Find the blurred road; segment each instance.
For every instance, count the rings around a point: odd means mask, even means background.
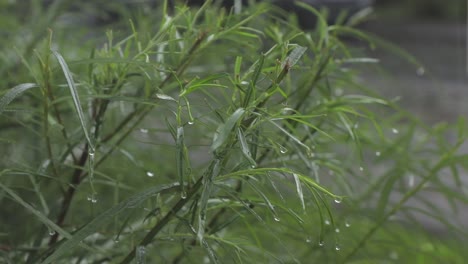
[[[419,22],[415,22],[373,22],[365,25],[364,30],[386,39],[408,51],[418,59],[425,67],[419,68],[409,64],[394,54],[378,50],[371,52],[369,56],[379,59],[385,73],[380,75],[373,73],[364,73],[363,80],[365,84],[376,89],[388,98],[401,97],[400,104],[430,124],[447,121],[454,122],[461,116],[468,120],[468,66],[466,45],[467,37],[467,24],[450,24]],[[433,208],[428,208],[416,201],[410,201],[409,204],[424,207],[431,212],[435,212],[436,208],[440,209],[451,223],[468,229],[468,204],[457,203],[458,212],[453,211],[446,199],[435,193],[426,190],[423,195],[428,195]],[[443,181],[455,191],[468,195],[468,172],[464,171],[461,177],[464,186],[458,186],[448,172],[439,176]],[[420,214],[417,219],[431,230],[442,235],[445,229],[443,225]],[[461,153],[468,153],[468,141],[461,148]]]

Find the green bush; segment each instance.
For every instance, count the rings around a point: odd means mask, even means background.
[[[9,41],[1,45],[0,141],[3,158],[0,162],[1,236],[0,249],[2,261],[8,263],[128,263],[136,259],[136,263],[268,263],[272,262],[327,263],[442,263],[462,263],[467,254],[462,248],[466,233],[433,207],[423,207],[431,199],[423,193],[429,185],[454,205],[467,202],[466,196],[452,190],[438,177],[442,175],[461,183],[460,173],[468,167],[468,157],[458,151],[468,134],[463,118],[457,124],[428,127],[391,101],[381,98],[359,81],[358,65],[375,63],[375,59],[363,57],[340,38],[350,36],[367,41],[371,47],[379,45],[399,50],[347,25],[328,25],[316,10],[302,5],[319,19],[314,32],[303,32],[294,23],[272,18],[268,5],[256,5],[235,14],[208,2],[198,10],[179,5],[173,17],[166,14],[166,5],[149,14],[137,9],[128,26],[117,25],[100,38],[101,29],[79,28],[59,15],[65,2],[58,1],[52,7],[32,9],[31,20],[23,21],[10,15],[19,7],[10,4],[2,17],[16,33],[6,31]],[[414,213],[422,214],[443,223],[450,238],[437,238],[426,231]],[[413,200],[421,201],[420,207],[406,205]]]

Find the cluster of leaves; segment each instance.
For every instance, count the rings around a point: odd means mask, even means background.
[[[454,205],[467,201],[437,177],[443,173],[450,173],[456,183],[461,183],[459,170],[468,167],[467,157],[457,151],[468,135],[463,119],[456,126],[457,138],[453,144],[445,139],[450,126],[427,127],[391,102],[381,98],[360,84],[356,70],[358,64],[375,63],[373,59],[357,56],[340,38],[350,35],[374,45],[381,42],[347,25],[329,25],[318,11],[304,4],[298,5],[318,17],[315,31],[305,33],[294,24],[276,18],[268,5],[255,5],[235,13],[208,2],[198,9],[178,6],[172,15],[166,2],[154,16],[136,16],[130,23],[130,32],[107,31],[104,43],[98,48],[76,45],[88,37],[81,34],[67,40],[57,29],[41,42],[35,37],[26,39],[24,47],[16,49],[17,58],[2,67],[0,72],[9,77],[1,82],[14,88],[2,90],[0,100],[0,142],[4,159],[0,161],[1,237],[1,258],[8,263],[74,263],[131,262],[198,263],[202,260],[215,263],[236,262],[348,262],[352,260],[434,261],[434,253],[445,260],[458,261],[463,253],[457,246],[444,247],[425,232],[408,229],[391,219],[398,215],[418,227],[422,227],[414,212],[426,214],[465,236],[439,212],[430,212],[422,207],[406,207],[408,201],[417,197],[423,204],[430,201],[419,193],[431,184]],[[2,58],[11,58],[12,49],[2,49]],[[51,10],[46,21],[54,21],[56,9]],[[412,175],[413,184],[404,184],[408,175]],[[33,36],[44,36],[41,29]],[[101,38],[89,45],[96,47]]]

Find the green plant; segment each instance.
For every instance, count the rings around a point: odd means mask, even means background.
[[[5,262],[47,263],[116,262],[184,263],[210,261],[214,263],[247,262],[302,262],[401,261],[425,263],[439,259],[427,257],[437,254],[443,260],[458,262],[465,253],[459,246],[448,247],[425,232],[391,221],[394,214],[421,211],[444,223],[441,213],[406,207],[408,199],[427,199],[419,195],[425,186],[433,183],[449,201],[466,203],[466,197],[455,193],[436,177],[448,168],[455,181],[461,182],[459,171],[468,166],[467,156],[456,151],[468,136],[463,119],[456,125],[457,141],[451,144],[445,139],[452,126],[427,127],[411,115],[359,84],[354,64],[376,62],[368,58],[354,57],[355,52],[340,39],[344,35],[351,35],[375,45],[384,43],[346,25],[329,25],[315,9],[301,5],[319,18],[314,32],[302,32],[296,25],[268,20],[268,5],[256,5],[236,15],[208,2],[198,10],[179,5],[174,16],[167,16],[167,2],[156,16],[136,16],[130,23],[130,32],[106,31],[107,40],[96,50],[97,43],[81,47],[55,29],[43,42],[36,41],[17,51],[23,66],[11,63],[3,67],[1,73],[10,73],[3,84],[15,83],[14,87],[3,91],[0,101],[0,142],[5,158],[1,162],[0,182],[2,210],[2,257]],[[417,178],[414,187],[402,184],[409,174]],[[465,232],[454,228],[460,234],[452,240],[464,239]],[[64,42],[54,46],[56,38]],[[4,58],[12,50],[4,49]]]

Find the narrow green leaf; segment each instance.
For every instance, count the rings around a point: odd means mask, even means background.
[[[207,87],[211,87],[226,88],[226,86],[220,84],[214,83],[212,82],[229,76],[229,75],[225,73],[221,73],[219,74],[214,74],[207,77],[203,79],[193,81],[193,82],[189,83],[188,87],[183,90],[180,95],[182,97],[194,92],[202,88]]]
[[[184,128],[185,127],[181,126],[177,128],[176,148],[177,152],[176,163],[178,176],[181,189],[181,197],[185,199],[186,195],[184,185],[184,153],[185,149],[184,138]]]
[[[211,148],[211,150],[215,151],[217,149],[223,144],[231,133],[236,124],[245,112],[245,109],[241,108],[239,108],[227,119],[225,123],[220,125],[217,129],[214,136],[213,141]]]
[[[302,185],[298,175],[295,173],[291,174],[293,175],[295,182],[298,196],[301,202],[301,204],[304,211],[305,209],[305,205],[303,193],[302,189]]]
[[[256,162],[252,157],[247,141],[242,131],[242,129],[238,128],[237,131],[238,137],[241,144],[241,150],[244,155],[247,159],[251,165],[251,166],[256,167]]]
[[[78,92],[73,79],[72,75],[66,62],[62,55],[53,49],[52,52],[57,59],[62,69],[67,81],[73,100],[74,106],[78,116],[83,131],[87,141],[90,148],[90,153],[94,153],[94,145],[89,135],[85,120],[85,116],[82,109],[80,100]]]
[[[11,103],[14,99],[27,90],[31,89],[32,88],[39,87],[37,84],[33,83],[25,83],[16,86],[10,89],[0,100],[0,114],[4,111],[7,105]]]
[[[36,209],[24,200],[12,190],[8,187],[0,183],[0,188],[1,188],[12,197],[14,201],[15,201],[24,207],[30,212],[36,216],[38,220],[45,224],[47,226],[51,229],[63,236],[67,238],[72,238],[72,235],[70,234],[66,231],[56,224],[41,212]]]
[[[281,68],[284,68],[286,66],[289,68],[293,67],[300,59],[308,48],[297,45],[291,52],[283,62],[281,66]]]

